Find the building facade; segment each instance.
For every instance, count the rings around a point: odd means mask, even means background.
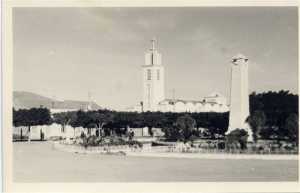
[[[134,111],[138,112],[149,111],[174,112],[228,112],[229,110],[225,97],[217,93],[214,93],[206,97],[203,97],[198,100],[167,99],[165,98],[164,85],[164,67],[162,63],[162,56],[159,52],[155,44],[156,42],[154,38],[151,42],[151,48],[146,52],[145,57],[145,63],[142,67],[143,79],[143,99],[141,104],[128,108],[127,111]]]

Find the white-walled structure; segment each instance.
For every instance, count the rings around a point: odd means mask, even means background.
[[[229,133],[233,130],[238,128],[247,130],[249,135],[249,138],[251,141],[252,135],[249,125],[245,122],[250,113],[249,112],[249,105],[248,82],[248,58],[240,54],[238,54],[238,55],[232,58],[231,69],[231,76],[230,99],[230,108],[229,127],[227,133]]]
[[[222,96],[218,94],[214,96],[210,95],[208,98],[211,100],[207,100],[205,96],[202,100],[197,101],[193,100],[189,100],[171,99],[166,99],[162,101],[158,104],[158,111],[165,112],[228,112],[229,109],[226,103],[226,99]]]
[[[66,125],[64,131],[62,130],[62,126],[58,124],[54,123],[50,125],[44,125],[32,126],[30,130],[31,130],[30,135],[31,135],[31,139],[35,140],[39,140],[41,137],[41,133],[42,131],[44,135],[44,139],[49,139],[52,137],[74,138],[80,136],[82,132],[87,133],[87,129],[81,128],[83,127],[78,127],[74,128],[68,125]],[[24,126],[20,126],[18,127],[14,127],[13,132],[14,133],[12,134],[21,135],[21,129],[22,131],[23,136],[27,136],[29,134],[28,129],[29,128]]]
[[[212,94],[199,100],[192,100],[170,99],[166,99],[164,92],[164,67],[162,64],[162,58],[161,53],[159,53],[155,45],[155,39],[151,40],[152,46],[150,50],[145,54],[145,65],[142,66],[143,70],[143,99],[141,104],[128,108],[127,111],[134,111],[138,112],[147,111],[175,112],[228,112],[229,110],[226,100],[226,98],[219,94],[215,93]]]

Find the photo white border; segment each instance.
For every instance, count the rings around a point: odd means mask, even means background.
[[[13,68],[13,61],[12,54],[13,50],[12,37],[12,8],[17,7],[180,7],[209,6],[213,7],[218,6],[224,7],[241,6],[299,6],[299,1],[266,1],[254,0],[250,1],[222,0],[192,0],[166,0],[162,1],[152,0],[144,0],[142,1],[136,0],[48,0],[2,0],[3,12],[3,20],[2,35],[3,39],[2,62],[2,73],[3,80],[2,84],[3,88],[2,101],[3,108],[2,113],[3,120],[2,131],[3,153],[2,157],[3,165],[3,186],[5,192],[97,192],[121,192],[119,193],[134,192],[138,193],[145,192],[163,192],[167,193],[186,192],[298,192],[300,189],[299,182],[221,182],[194,182],[188,183],[184,182],[164,183],[17,183],[13,182],[12,173],[12,165],[13,161],[12,156],[12,118]]]

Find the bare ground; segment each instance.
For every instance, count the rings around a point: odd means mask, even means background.
[[[32,142],[29,144],[25,142],[23,143],[13,143],[13,152],[13,178],[15,182],[185,182],[189,181],[196,182],[230,182],[236,182],[249,181],[253,182],[270,181],[298,181],[298,160],[284,160],[222,159],[176,158],[154,157],[139,157],[121,156],[88,154],[81,154],[69,153],[55,150],[50,142]]]

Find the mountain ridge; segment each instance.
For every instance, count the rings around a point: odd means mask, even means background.
[[[27,109],[32,108],[45,107],[51,109],[72,109],[76,110],[81,109],[86,109],[89,104],[92,110],[97,110],[102,108],[96,103],[94,102],[75,100],[58,100],[28,91],[13,91],[13,107],[16,109]]]

